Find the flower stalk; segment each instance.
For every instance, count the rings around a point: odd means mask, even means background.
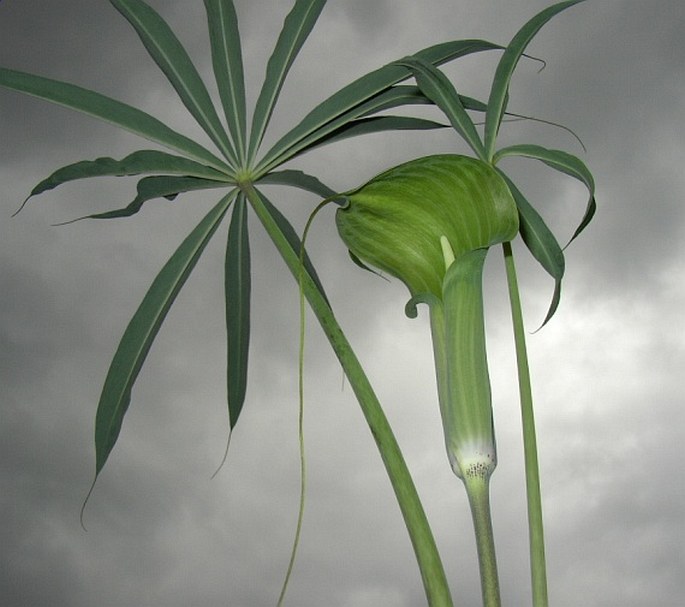
[[[526,494],[527,494],[532,595],[534,607],[548,607],[548,597],[542,503],[532,391],[523,320],[515,263],[510,243],[503,243],[503,252],[507,278],[514,333],[517,362],[522,425],[523,429],[524,459],[526,472]]]
[[[353,255],[362,262],[371,264],[401,279],[409,289],[411,298],[404,309],[409,317],[416,317],[419,302],[429,306],[439,403],[448,458],[454,472],[464,483],[471,509],[478,550],[483,598],[485,607],[500,606],[498,577],[489,502],[489,479],[496,465],[496,449],[486,349],[483,304],[482,275],[487,252],[491,245],[511,240],[518,232],[518,214],[514,200],[504,179],[487,162],[458,155],[439,155],[417,159],[386,171],[360,188],[344,195],[348,202],[336,214],[338,231]]]
[[[489,479],[471,477],[465,480],[465,485],[471,511],[475,534],[477,548],[483,607],[500,607],[501,603],[494,537],[490,507]]]
[[[301,281],[303,293],[337,356],[355,394],[375,441],[391,482],[413,546],[427,598],[429,607],[452,607],[452,601],[443,566],[429,524],[412,479],[396,439],[375,393],[360,363],[335,317],[325,297],[307,272],[302,272],[299,250],[293,248],[269,212],[260,193],[250,183],[242,185],[244,194],[295,278]]]

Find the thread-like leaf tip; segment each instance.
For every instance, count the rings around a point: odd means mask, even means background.
[[[232,429],[229,429],[225,450],[222,458],[219,465],[212,475],[211,474],[210,480],[212,480],[216,477],[223,467],[227,460],[232,434]]]

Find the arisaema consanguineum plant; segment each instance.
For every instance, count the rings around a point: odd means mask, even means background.
[[[374,436],[397,497],[415,551],[429,605],[450,606],[452,602],[442,566],[426,517],[394,436],[366,376],[332,312],[314,268],[307,257],[300,263],[301,242],[290,222],[262,193],[260,185],[275,184],[291,186],[328,198],[335,193],[314,176],[280,166],[317,146],[359,135],[404,129],[434,129],[443,125],[424,119],[378,113],[404,105],[440,103],[425,84],[439,75],[435,66],[472,53],[502,48],[482,40],[451,41],[426,48],[404,61],[392,62],[356,80],[317,106],[263,154],[261,145],[288,71],[323,9],[326,0],[295,0],[267,65],[265,78],[249,122],[246,104],[241,45],[235,9],[231,0],[205,0],[213,66],[223,119],[219,115],[206,86],[180,42],[161,17],[142,0],[110,0],[114,7],[132,24],[146,48],[219,153],[187,137],[143,111],[78,86],[0,67],[0,85],[80,111],[146,138],[164,149],[137,150],[120,160],[105,158],[79,162],[59,169],[32,189],[29,198],[74,180],[102,176],[144,176],[138,181],[136,198],[125,207],[88,216],[92,219],[127,217],[139,212],[146,201],[207,189],[223,190],[219,201],[184,240],[159,273],[125,331],[106,378],[96,416],[96,478],[100,474],[117,439],[131,399],[132,389],[153,341],[180,289],[232,206],[226,252],[225,275],[227,343],[227,384],[229,431],[234,428],[245,400],[250,327],[250,250],[246,219],[250,208],[262,224],[291,272],[300,280],[304,294],[339,359]],[[563,269],[563,254],[546,226],[513,185],[508,185],[516,200],[524,241],[557,281],[554,308]],[[487,105],[468,97],[455,95],[459,108],[486,112],[486,148],[488,125],[500,123],[506,99],[493,111],[493,97]],[[528,146],[516,151],[558,166],[558,156],[542,159],[539,149]],[[397,84],[415,74],[419,87]],[[450,263],[450,244],[443,246],[443,263]],[[505,53],[511,61],[515,39]],[[518,41],[517,61],[526,45]]]
[[[235,427],[246,397],[250,327],[250,251],[247,216],[252,210],[292,273],[302,281],[304,294],[331,344],[356,395],[381,454],[409,532],[429,604],[449,607],[452,601],[436,546],[421,504],[399,448],[375,394],[346,337],[337,322],[311,262],[306,257],[303,272],[299,261],[300,239],[287,218],[261,191],[260,185],[287,185],[324,197],[334,193],[316,177],[280,166],[315,147],[359,135],[406,129],[432,129],[444,126],[426,119],[378,113],[397,107],[430,102],[417,87],[397,84],[411,77],[412,69],[395,61],[363,76],[320,103],[265,152],[261,146],[287,74],[326,4],[325,0],[294,0],[268,62],[264,81],[250,117],[247,110],[241,44],[235,8],[231,0],[205,0],[212,62],[221,111],[217,107],[186,50],[161,16],[142,0],[109,0],[134,28],[152,59],[164,73],[185,106],[215,149],[189,138],[148,113],[78,85],[0,67],[0,85],[90,115],[153,142],[156,148],[135,151],[120,160],[106,157],[78,162],[58,169],[32,189],[29,198],[75,180],[104,176],[140,176],[135,198],[125,207],[89,215],[88,219],[126,218],[139,212],[146,202],[202,190],[220,190],[220,200],[197,224],[163,266],[125,330],[106,377],[95,419],[96,480],[118,439],[136,381],[151,346],[169,310],[206,247],[232,207],[225,258],[225,295],[227,338],[227,390],[229,433]],[[432,66],[477,52],[502,48],[482,40],[462,40],[436,44],[415,55]],[[464,97],[465,105],[482,110],[485,104]]]
[[[466,141],[476,157],[446,154],[418,158],[385,171],[358,188],[338,195],[337,228],[353,259],[364,268],[370,266],[400,279],[408,287],[411,297],[406,307],[407,316],[416,317],[418,303],[428,304],[437,380],[438,396],[448,457],[453,471],[463,481],[471,508],[479,556],[483,602],[488,606],[501,605],[490,509],[489,481],[497,460],[484,325],[482,274],[488,248],[499,243],[503,249],[517,352],[529,517],[533,602],[537,606],[548,605],[538,464],[532,398],[521,309],[511,241],[519,234],[530,252],[555,281],[553,298],[543,325],[553,316],[559,303],[564,266],[564,251],[547,224],[498,164],[507,157],[520,156],[535,159],[582,182],[590,192],[585,212],[570,240],[575,239],[590,222],[595,212],[594,177],[578,156],[533,144],[513,145],[497,149],[496,140],[506,111],[511,77],[528,44],[546,22],[561,11],[584,0],[573,0],[550,6],[525,24],[505,49],[495,71],[486,110],[482,137],[452,83],[441,71],[418,56],[408,57],[399,63],[410,68],[421,91],[444,113],[457,133]]]

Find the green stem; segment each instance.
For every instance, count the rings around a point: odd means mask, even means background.
[[[324,297],[308,273],[304,272],[302,276],[303,292],[338,358],[349,381],[375,440],[390,479],[412,543],[421,574],[429,607],[449,607],[453,605],[443,567],[424,511],[402,454],[386,417],[365,373]],[[241,186],[256,213],[296,280],[301,276],[299,251],[294,250],[266,208],[259,194],[250,183]]]
[[[301,291],[299,304],[300,324],[298,362],[298,434],[300,469],[300,491],[296,530],[290,557],[285,577],[277,603],[277,607],[281,607],[284,603],[286,593],[293,570],[299,545],[303,525],[305,502],[307,486],[307,478],[305,444],[304,429],[304,356],[305,334],[305,305],[304,296]],[[301,257],[300,281],[301,281],[304,265]]]
[[[531,385],[521,305],[512,248],[510,242],[504,242],[503,250],[508,283],[516,350],[521,408],[526,478],[532,589],[534,607],[547,607],[548,603],[546,568],[542,508],[535,425]]]
[[[489,479],[485,478],[469,477],[464,480],[471,510],[475,533],[477,547],[483,604],[484,607],[501,607],[500,596],[493,528],[492,529],[489,495]]]

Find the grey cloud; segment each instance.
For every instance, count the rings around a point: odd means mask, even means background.
[[[121,155],[146,144],[78,116],[0,90],[0,172],[4,217],[0,220],[1,458],[3,561],[0,592],[8,605],[257,605],[274,604],[292,542],[298,497],[296,352],[298,331],[297,288],[260,228],[253,232],[255,319],[247,404],[231,442],[228,464],[211,482],[226,441],[221,234],[209,247],[163,327],[138,384],[120,441],[86,509],[87,534],[78,526],[78,511],[93,474],[92,425],[100,386],[118,338],[156,272],[211,202],[206,195],[151,202],[134,219],[51,228],[48,224],[129,200],[133,185],[106,181],[47,192],[12,221],[9,216],[32,185],[62,163],[99,155]],[[682,111],[682,42],[677,30],[680,2],[584,3],[548,25],[531,49],[549,62],[545,71],[525,61],[513,85],[512,108],[570,125],[583,137],[598,184],[598,218],[568,252],[569,269],[562,307],[550,326],[530,337],[548,526],[551,594],[557,606],[676,606],[682,593],[682,453],[681,375],[682,229],[679,122]],[[302,544],[288,604],[356,607],[377,604],[399,607],[422,604],[423,594],[408,539],[369,431],[314,318],[307,319],[306,417],[309,487]],[[404,317],[405,289],[361,271],[349,262],[327,209],[316,221],[309,245],[338,316],[365,365],[402,443],[444,557],[455,598],[477,605],[479,592],[465,495],[448,468],[442,443],[425,314],[411,321]],[[506,43],[520,22],[547,2],[469,3],[435,0],[430,11],[410,2],[330,3],[293,73],[274,118],[274,137],[335,88],[394,57],[446,38],[479,36]],[[138,105],[194,131],[127,24],[105,3],[80,3],[0,4],[0,64],[79,82]],[[499,255],[493,251],[488,275],[490,352],[501,462],[493,480],[495,521],[500,537],[502,584],[511,605],[528,602],[524,495],[513,362]],[[345,143],[297,162],[340,190],[352,187],[395,162],[434,151],[463,149],[446,133],[432,136],[392,135]],[[542,169],[518,163],[511,167],[531,197],[562,232],[582,213],[584,192]],[[259,2],[238,2],[253,98],[286,6],[264,12]],[[153,3],[179,32],[203,71],[208,69],[203,8],[159,1]],[[541,319],[550,294],[550,281],[523,255],[518,258],[528,326]],[[495,59],[482,56],[448,69],[482,96]],[[512,142],[533,138],[556,147],[576,145],[564,134],[544,126],[511,124],[505,137]],[[274,189],[273,198],[300,229],[315,199]]]

